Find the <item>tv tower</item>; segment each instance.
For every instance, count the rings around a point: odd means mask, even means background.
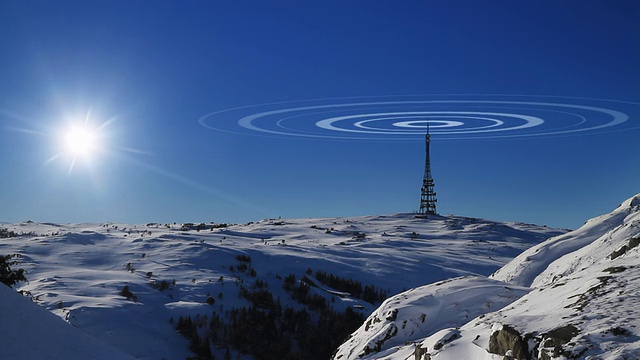
[[[427,123],[427,134],[425,135],[426,151],[425,169],[422,187],[421,190],[421,196],[419,212],[419,216],[426,217],[427,215],[436,214],[436,193],[434,190],[434,181],[431,174],[430,159],[430,138],[429,127]]]

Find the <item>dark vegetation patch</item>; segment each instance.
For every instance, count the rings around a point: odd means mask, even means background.
[[[21,258],[22,256],[18,254],[11,254],[9,255],[0,255],[0,282],[10,287],[14,285],[19,282],[26,282],[27,280],[25,276],[25,270],[21,268],[16,270],[12,269],[11,267],[18,264],[16,258]]]
[[[371,304],[375,304],[384,301],[387,297],[387,292],[372,285],[367,285],[363,287],[361,282],[351,279],[339,277],[335,275],[320,271],[316,271],[314,277],[320,282],[326,286],[339,291],[348,293],[352,296],[365,301]]]
[[[230,265],[229,269],[233,272],[237,270],[242,273],[245,273],[252,277],[257,277],[257,271],[253,268],[252,264],[252,260],[250,256],[246,255],[238,255],[234,258],[239,262],[235,267]]]
[[[251,356],[257,360],[295,360],[299,359],[320,360],[330,359],[336,348],[364,321],[364,315],[348,307],[344,312],[339,312],[327,306],[320,307],[314,310],[298,309],[281,305],[280,298],[273,299],[273,295],[268,290],[262,289],[254,292],[248,291],[245,295],[253,302],[251,306],[231,309],[221,315],[214,311],[210,317],[180,317],[175,329],[190,341],[190,349],[196,354],[196,359],[205,360],[216,359],[212,348],[224,353],[224,359],[232,359],[231,353]]]
[[[213,223],[208,224],[202,223],[197,224],[191,223],[185,223],[181,225],[180,230],[183,231],[190,231],[194,230],[198,232],[202,230],[212,230],[216,229],[225,228],[229,226],[228,224],[224,223],[217,224]]]
[[[150,284],[151,287],[159,291],[169,290],[173,288],[176,284],[175,279],[171,281],[164,280],[157,282],[159,281],[151,281]]]
[[[251,257],[247,255],[241,254],[242,255],[238,255],[234,258],[240,262],[249,263],[253,262],[252,261]]]
[[[119,293],[119,295],[123,296],[124,297],[128,300],[135,302],[137,302],[138,298],[137,297],[130,289],[128,285],[125,285]]]
[[[372,301],[380,301],[383,292],[372,286],[364,286],[357,281],[309,269],[302,277],[291,274],[284,277],[275,275],[276,282],[280,283],[286,294],[286,300],[272,294],[269,283],[260,278],[249,282],[239,281],[239,297],[247,300],[251,305],[223,311],[223,307],[216,306],[209,316],[180,317],[175,324],[177,331],[190,341],[190,348],[195,354],[194,359],[208,360],[217,358],[230,359],[247,356],[257,360],[291,360],[295,359],[322,360],[330,359],[335,350],[364,322],[366,316],[355,307],[349,307],[339,311],[334,308],[335,294],[322,288],[323,285],[345,293],[353,291],[362,298],[371,291],[376,296],[366,297]],[[251,258],[245,255],[237,255],[238,264],[251,265]],[[292,306],[292,299],[296,304]]]
[[[6,228],[0,228],[0,239],[5,238],[10,238],[22,236],[35,236],[37,235],[33,232],[24,232],[16,233],[15,231],[9,230]]]

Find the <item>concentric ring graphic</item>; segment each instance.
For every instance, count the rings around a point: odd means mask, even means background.
[[[489,139],[580,135],[640,128],[629,121],[632,117],[637,119],[640,113],[640,103],[614,100],[562,97],[513,95],[416,95],[412,96],[397,96],[321,99],[263,104],[240,107],[213,112],[203,116],[198,120],[201,125],[212,130],[249,135],[300,137],[322,139],[369,140],[422,140],[427,128],[436,140]]]

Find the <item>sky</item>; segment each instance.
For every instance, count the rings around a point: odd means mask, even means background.
[[[261,1],[0,1],[0,221],[85,222],[214,222],[241,223],[268,218],[338,217],[418,211],[425,156],[423,135],[428,124],[432,135],[431,162],[440,213],[576,228],[589,218],[611,211],[622,201],[640,191],[640,8],[638,1],[501,1],[481,2],[371,1],[327,2]]]

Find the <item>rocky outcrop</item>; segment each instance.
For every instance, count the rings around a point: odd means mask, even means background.
[[[456,328],[452,328],[448,329],[444,329],[438,332],[432,336],[424,340],[422,343],[418,344],[414,351],[414,356],[415,360],[430,360],[432,355],[442,349],[446,345],[461,337],[460,336],[460,331]]]
[[[622,255],[623,255],[628,252],[627,251],[632,249],[640,245],[640,237],[634,237],[629,239],[628,243],[624,245],[620,248],[614,251],[610,254],[610,259],[613,260]]]
[[[541,360],[551,360],[563,356],[575,359],[574,354],[565,350],[563,346],[570,342],[570,340],[579,334],[579,330],[573,325],[569,324],[555,329],[533,338],[532,334],[527,334],[523,336],[513,327],[508,325],[503,325],[491,334],[489,342],[489,352],[500,355],[505,355],[504,359],[515,360],[532,360],[532,352],[537,354],[533,358]],[[530,344],[533,348],[529,349]]]
[[[385,333],[384,337],[375,341],[375,345],[372,347],[367,346],[364,350],[364,355],[380,351],[385,343],[387,341],[391,339],[395,336],[396,336],[398,332],[398,328],[394,325],[392,324],[387,330]]]
[[[428,353],[428,349],[424,347],[421,346],[417,346],[415,349],[414,354],[414,360],[429,360],[432,358],[431,357]]]
[[[528,293],[531,289],[510,285],[483,277],[469,276],[446,280],[407,291],[387,299],[340,348],[334,357],[336,359],[376,358],[372,354],[390,349],[395,346],[402,346],[419,342],[438,333],[440,329],[455,329],[471,319],[484,313],[489,309],[499,309]],[[420,346],[433,354],[450,341],[455,339],[459,334],[454,331],[447,330],[447,334],[443,333],[436,336],[429,346]],[[426,354],[418,352],[418,358]],[[454,332],[456,337],[452,337]]]
[[[569,324],[565,326],[560,327],[542,335],[540,343],[540,348],[538,356],[539,360],[551,360],[560,356],[561,355],[570,355],[565,353],[565,351],[562,346],[566,344],[575,336],[580,332],[574,325]]]
[[[508,355],[511,359],[524,360],[530,360],[531,358],[529,354],[527,343],[516,329],[508,325],[502,325],[502,327],[491,334],[489,342],[489,352],[500,355]]]

